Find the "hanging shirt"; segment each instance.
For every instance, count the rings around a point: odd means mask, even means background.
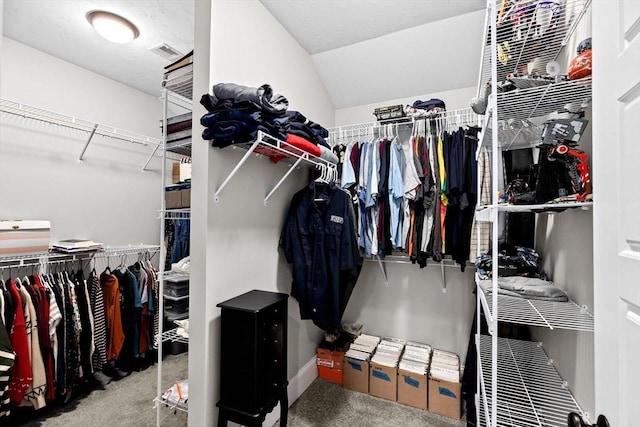
[[[352,163],[350,159],[351,157],[351,153],[355,144],[351,144],[346,147],[346,150],[344,156],[345,160],[342,164],[341,180],[341,184],[342,188],[347,188],[352,185],[356,184],[356,180],[355,171]]]
[[[10,415],[10,400],[8,395],[9,387],[10,371],[14,363],[15,357],[8,332],[7,331],[1,317],[0,318],[0,418]]]
[[[403,177],[405,173],[406,163],[403,148],[397,137],[391,142],[390,157],[389,184],[390,226],[390,231],[393,248],[403,248],[404,246],[402,227],[403,223],[402,219],[403,209],[404,186]]]
[[[333,332],[339,328],[342,316],[350,297],[360,272],[362,261],[357,246],[355,231],[355,219],[349,195],[335,185],[314,182],[294,195],[287,216],[280,240],[287,261],[293,264],[293,282],[291,294],[299,303],[301,319],[310,319],[323,330]]]
[[[16,355],[15,362],[11,372],[11,378],[9,384],[9,395],[11,402],[17,405],[21,402],[32,381],[32,373],[31,364],[29,356],[29,348],[26,325],[26,318],[20,293],[12,279],[7,281],[6,285],[14,303],[14,307],[15,311],[12,330],[10,332],[11,345]]]

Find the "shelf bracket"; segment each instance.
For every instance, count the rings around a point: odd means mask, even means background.
[[[95,133],[98,126],[98,124],[95,124],[92,130],[78,159],[78,162],[82,162],[83,161],[83,157]]]
[[[442,285],[442,293],[447,293],[447,284],[445,270],[444,262],[441,262],[441,267]]]
[[[214,201],[219,203],[219,198],[220,194],[234,175],[235,175],[240,168],[253,153],[256,147],[257,147],[261,140],[260,138],[257,138],[238,163],[216,191],[214,195]]]
[[[147,159],[141,170],[144,171],[145,171],[151,160],[154,157],[160,146],[160,144],[157,144],[155,148],[154,148],[152,152]]]
[[[296,169],[303,159],[303,157],[299,157],[293,165],[291,165],[289,169],[285,174],[274,187],[266,196],[264,200],[264,205],[267,206],[268,204],[268,200],[295,169]]]

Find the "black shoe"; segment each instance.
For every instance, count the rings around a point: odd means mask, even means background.
[[[600,414],[597,419],[597,421],[595,425],[592,427],[610,427],[610,425],[607,418],[604,415]]]
[[[588,427],[583,421],[580,415],[574,412],[570,412],[568,416],[567,423],[567,427]]]

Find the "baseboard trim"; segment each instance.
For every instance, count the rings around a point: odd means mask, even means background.
[[[296,401],[318,376],[316,355],[310,361],[306,363],[290,381],[288,387],[288,402],[290,406]],[[279,418],[280,414],[280,407],[278,403],[271,413],[267,415],[263,424],[265,426],[273,426]]]

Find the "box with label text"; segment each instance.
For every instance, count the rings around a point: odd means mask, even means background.
[[[357,391],[363,393],[369,393],[369,362],[345,357],[343,367],[343,387],[347,389]]]
[[[369,387],[369,394],[378,397],[393,401],[397,401],[397,367],[391,367],[372,362],[370,364]]]
[[[319,347],[317,350],[317,363],[319,375],[320,378],[339,384],[343,384],[343,374],[344,352],[335,350],[324,349]]]

